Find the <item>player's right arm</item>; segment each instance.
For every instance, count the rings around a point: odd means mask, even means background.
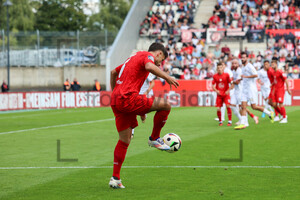
[[[110,79],[111,89],[112,90],[114,89],[116,84],[116,80],[121,69],[122,65],[119,66],[111,71],[111,75]]]
[[[212,85],[212,89],[219,95],[220,95],[220,91],[218,89],[217,91],[216,84],[215,77],[213,77]]]
[[[159,69],[156,65],[151,62],[147,62],[149,63],[146,63],[145,68],[146,70],[159,77],[162,78],[167,81],[167,82],[170,86],[173,85],[177,88],[179,85],[179,83],[173,78],[166,73]]]

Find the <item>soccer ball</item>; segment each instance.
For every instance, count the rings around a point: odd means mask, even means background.
[[[179,150],[181,146],[182,142],[180,138],[177,134],[173,133],[170,133],[166,134],[163,138],[164,143],[168,145],[172,149],[168,150],[168,152],[173,153]]]

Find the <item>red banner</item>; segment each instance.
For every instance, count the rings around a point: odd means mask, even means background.
[[[110,106],[111,98],[111,92],[102,91],[100,92],[88,92],[84,91],[82,92],[37,92],[15,93],[0,93],[0,111],[11,110],[34,109],[54,109],[69,108],[92,107],[106,107]],[[154,94],[158,97],[167,98],[173,106],[178,107],[183,106],[215,106],[216,93],[212,91],[212,80],[179,80],[180,88],[173,87],[170,91],[170,86],[166,83],[164,84],[160,81],[155,81]],[[291,96],[286,92],[284,104],[288,106],[300,106],[300,80],[288,80],[293,95]],[[263,99],[260,92],[258,92],[257,101],[259,105],[263,105]]]
[[[270,35],[271,33],[273,36],[280,35],[287,35],[291,34],[294,35],[294,36],[299,38],[300,36],[300,29],[267,29],[266,32],[266,34]]]

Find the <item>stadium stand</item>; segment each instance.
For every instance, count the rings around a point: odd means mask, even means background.
[[[213,13],[206,23],[199,27],[199,21],[195,27],[197,9],[202,6],[202,1],[192,0],[168,0],[166,1],[154,1],[153,5],[140,25],[140,40],[137,45],[137,50],[146,50],[149,45],[154,41],[163,43],[169,51],[169,57],[165,62],[163,66],[164,70],[179,79],[184,79],[188,80],[193,79],[199,80],[204,79],[210,79],[215,72],[215,64],[220,61],[226,62],[229,67],[232,59],[239,56],[242,50],[247,52],[252,63],[259,69],[262,65],[263,59],[278,59],[280,68],[284,70],[289,78],[299,78],[300,42],[298,38],[294,35],[286,35],[284,36],[267,32],[268,30],[281,29],[298,29],[300,16],[299,1],[284,1],[250,0],[246,1],[238,0],[225,0],[211,1],[216,3],[211,12]],[[218,32],[222,32],[223,36],[212,46],[208,46],[207,35],[209,29],[214,29]],[[190,42],[184,41],[183,36],[186,30],[191,30],[192,34]],[[230,38],[235,41],[239,38],[248,40],[248,43],[244,42],[244,48],[241,48],[240,42],[226,42]],[[203,0],[203,6],[206,6],[207,1]],[[267,31],[266,40],[264,38]]]

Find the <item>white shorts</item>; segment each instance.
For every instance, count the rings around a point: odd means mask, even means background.
[[[231,104],[234,105],[240,105],[241,103],[241,93],[239,92],[234,92],[232,96],[231,94]]]
[[[270,87],[264,88],[266,87],[261,87],[261,93],[263,97],[263,99],[267,99],[269,97],[270,91]]]
[[[249,102],[251,104],[257,104],[258,95],[257,94],[257,90],[249,89],[245,90],[243,90],[241,96],[241,101],[244,102]]]

